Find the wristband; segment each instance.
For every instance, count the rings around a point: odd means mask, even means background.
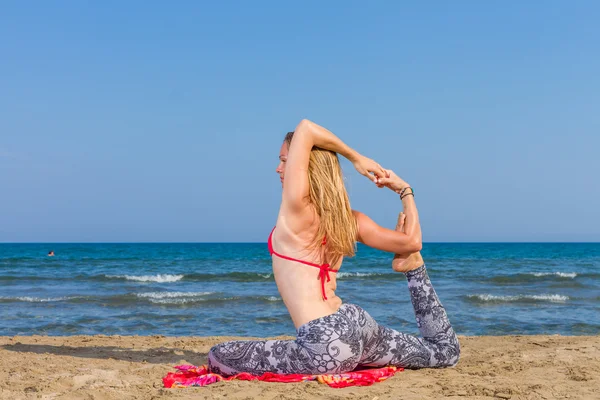
[[[405,188],[401,190],[399,194],[402,199],[402,197],[403,195],[407,189],[411,189],[411,190],[414,194],[414,189],[413,191],[412,187],[409,186],[405,187]]]
[[[413,188],[409,187],[405,187],[400,193],[400,200],[403,200],[406,196],[410,196],[415,197],[415,192]],[[406,189],[410,189],[410,193],[403,193],[406,192]]]

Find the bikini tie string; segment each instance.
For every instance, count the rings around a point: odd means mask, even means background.
[[[327,298],[325,292],[325,279],[327,279],[327,282],[330,282],[329,267],[331,266],[328,264],[324,264],[319,267],[320,270],[318,278],[319,279],[321,280],[322,291],[323,299],[327,301]]]

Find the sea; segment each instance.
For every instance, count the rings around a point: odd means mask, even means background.
[[[295,329],[275,285],[267,246],[263,243],[172,243],[144,244],[0,244],[0,335],[136,335],[203,336],[226,335],[261,337],[279,335],[295,335]],[[422,251],[432,282],[456,332],[461,335],[529,335],[533,334],[600,335],[600,243],[426,243]],[[418,333],[405,276],[392,271],[390,254],[359,245],[356,257],[345,260],[339,273],[337,293],[343,301],[357,304],[369,312],[379,323],[409,334]],[[46,256],[51,249],[56,253],[54,257]]]

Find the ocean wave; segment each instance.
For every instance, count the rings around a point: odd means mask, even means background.
[[[535,272],[519,273],[511,275],[500,275],[491,277],[487,279],[488,281],[499,284],[514,284],[538,282],[542,280],[547,281],[552,280],[564,282],[568,280],[572,280],[579,276],[586,276],[586,274],[581,274],[574,272],[562,272],[558,271],[556,272]]]
[[[133,306],[137,304],[149,303],[167,305],[176,305],[200,303],[207,306],[214,305],[226,306],[227,303],[237,302],[242,303],[270,303],[283,301],[280,297],[274,296],[261,295],[255,296],[251,295],[247,296],[229,296],[225,297],[217,292],[160,292],[127,293],[104,296],[89,296],[75,295],[56,297],[12,296],[0,296],[0,303],[9,303],[24,302],[35,303],[58,302],[67,302],[75,304],[101,304],[105,306],[120,307],[126,307]]]
[[[193,297],[188,297],[157,298],[150,298],[148,299],[151,303],[165,305],[187,305],[197,303],[201,303],[204,305],[221,304],[231,302],[248,302],[252,301],[265,302],[278,302],[282,300],[281,298],[274,296],[238,296],[219,298],[211,298]]]
[[[148,292],[146,293],[136,293],[135,295],[140,298],[161,299],[183,298],[190,297],[206,296],[207,295],[213,294],[216,292]]]
[[[354,272],[339,272],[335,275],[339,278],[352,277],[360,277],[373,276],[390,275],[388,274],[374,273]]]
[[[118,281],[131,282],[154,283],[195,282],[264,282],[273,281],[273,274],[268,272],[228,272],[226,273],[201,273],[157,274],[153,275],[147,274],[142,275],[116,274],[104,274],[94,275],[82,274],[66,276],[62,275],[58,275],[49,277],[28,275],[19,276],[11,275],[0,275],[0,282],[4,281],[8,283],[13,282],[38,281],[40,280],[61,281],[68,278],[69,281],[79,281],[114,282]],[[387,273],[375,272],[342,271],[331,275],[341,279],[349,279],[358,280],[369,279],[382,280],[398,278],[399,274],[392,272]]]
[[[67,296],[51,298],[43,298],[27,296],[8,297],[4,296],[0,296],[0,302],[19,302],[17,301],[26,302],[55,302],[66,301],[81,298],[81,296]]]
[[[569,300],[568,296],[553,294],[531,295],[509,295],[501,296],[503,295],[479,294],[475,294],[466,296],[471,300],[474,300],[479,302],[490,303],[521,302],[542,302],[563,303]]]
[[[550,276],[556,276],[564,278],[575,278],[578,274],[574,272],[567,272],[569,273],[563,272],[536,272],[532,273],[529,273],[537,277]]]
[[[104,277],[111,279],[123,279],[131,281],[146,282],[157,282],[161,283],[170,282],[175,282],[180,280],[185,276],[183,275],[159,274],[155,275],[144,275],[140,276],[130,275],[104,275]]]
[[[219,274],[203,273],[181,274],[169,274],[147,275],[140,276],[124,275],[105,275],[92,277],[91,279],[98,280],[102,280],[123,279],[132,281],[149,282],[175,282],[183,280],[195,282],[218,281],[254,282],[272,280],[273,273],[239,272],[230,272]]]
[[[173,298],[169,299],[150,299],[150,302],[156,304],[174,305],[183,304],[196,303],[201,301],[201,299],[191,298]]]
[[[230,273],[218,274],[204,274],[202,273],[186,274],[184,280],[189,281],[198,281],[202,282],[207,281],[225,281],[248,282],[258,282],[265,281],[273,279],[273,274],[266,272],[228,272]]]

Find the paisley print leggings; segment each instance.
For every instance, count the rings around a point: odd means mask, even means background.
[[[445,367],[454,366],[458,362],[460,350],[458,341],[445,312],[431,284],[425,265],[406,273],[408,285],[418,327],[422,337],[408,335],[380,325],[364,309],[352,304],[343,304],[336,313],[310,321],[297,329],[297,340],[230,341],[213,347],[208,356],[210,371],[225,375],[247,372],[258,375],[265,372],[310,374],[339,373],[351,371],[358,367],[381,366],[392,365],[406,368]]]

